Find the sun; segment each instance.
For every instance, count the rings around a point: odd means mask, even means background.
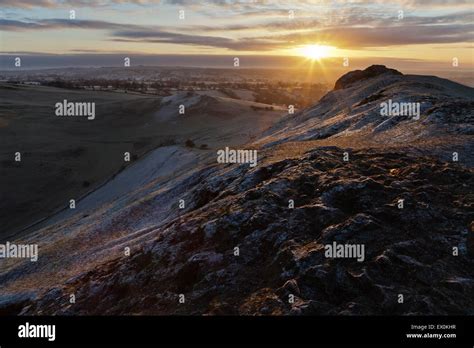
[[[316,44],[312,44],[310,45],[306,45],[299,48],[298,49],[300,55],[312,60],[318,60],[322,58],[328,57],[330,55],[332,48],[331,46],[322,45]]]

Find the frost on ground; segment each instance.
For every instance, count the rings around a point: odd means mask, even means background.
[[[255,168],[243,165],[209,163],[196,166],[192,161],[178,173],[159,185],[154,185],[153,172],[137,166],[147,174],[140,186],[98,207],[87,216],[73,216],[37,231],[27,238],[43,241],[38,263],[9,263],[0,274],[0,313],[21,314],[175,314],[291,315],[322,314],[350,315],[359,314],[474,314],[474,230],[472,148],[472,88],[434,77],[404,75],[378,66],[341,78],[336,88],[315,105],[275,124],[254,145],[259,147],[259,165]],[[386,124],[377,112],[380,101],[386,99],[420,101],[424,106],[420,120],[399,119]],[[365,261],[325,258],[324,247],[333,242],[365,245]],[[178,207],[179,198],[187,202],[184,210]],[[69,294],[75,294],[76,304],[69,303]],[[459,152],[459,161],[453,161],[453,151]],[[130,247],[130,257],[123,254],[124,247]],[[179,294],[184,294],[184,303],[179,302]],[[289,208],[289,200],[294,200],[294,208]]]

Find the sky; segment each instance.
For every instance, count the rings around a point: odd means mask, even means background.
[[[272,57],[289,56],[300,57],[302,65],[308,60],[326,61],[330,64],[340,64],[343,58],[360,62],[377,59],[433,67],[451,69],[455,57],[459,68],[473,70],[474,0],[406,0],[382,1],[350,0],[346,1],[312,0],[284,1],[274,0],[224,0],[204,1],[168,0],[0,0],[0,54],[7,56],[49,55],[74,56],[133,56],[166,55],[256,57]],[[75,11],[75,18],[70,19],[71,11]]]

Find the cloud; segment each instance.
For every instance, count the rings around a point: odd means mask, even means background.
[[[217,26],[197,25],[174,27],[152,26],[96,20],[78,20],[60,19],[24,20],[0,19],[0,30],[21,32],[28,31],[73,29],[106,31],[110,35],[109,40],[117,42],[161,44],[174,44],[226,49],[238,51],[265,51],[289,48],[298,45],[317,42],[342,48],[361,49],[400,45],[461,43],[472,42],[474,30],[474,11],[464,11],[433,16],[408,15],[399,22],[396,17],[396,12],[384,13],[379,7],[375,9],[348,7],[338,10],[336,20],[328,22],[325,16],[296,18],[292,20],[283,17],[279,20],[268,18],[259,21],[237,18],[240,22]],[[255,11],[255,6],[273,6],[273,10],[278,12],[282,1],[238,1],[214,0],[212,6]],[[32,3],[52,6],[58,3],[65,4],[70,0],[57,1],[53,0],[0,0],[0,4],[16,3],[26,5]],[[121,0],[104,0],[98,1],[78,0],[74,3],[86,4],[124,3],[129,1]],[[163,3],[179,5],[187,4],[187,0],[167,0]],[[253,31],[246,37],[233,33],[246,30]],[[351,0],[348,4],[366,4],[365,0]],[[403,0],[398,3],[411,4],[418,4],[417,0]],[[138,4],[146,4],[152,2],[147,0],[131,1]],[[300,0],[297,4],[313,4],[308,0]],[[436,5],[442,2],[433,0]],[[195,1],[192,6],[198,6]],[[204,2],[198,2],[200,7]]]
[[[427,44],[455,43],[472,41],[473,37],[474,25],[469,24],[467,25],[426,25],[422,26],[416,25],[405,25],[386,27],[369,28],[371,27],[362,28],[356,27],[326,29],[313,34],[314,39],[333,42],[344,48],[359,48],[376,47],[400,45]]]
[[[0,22],[0,29],[6,31],[26,31],[71,29],[94,30],[106,30],[110,32],[110,40],[118,42],[139,43],[160,43],[222,48],[238,51],[265,51],[288,48],[292,46],[315,42],[331,45],[342,48],[359,49],[399,45],[430,44],[473,42],[474,24],[419,24],[415,21],[390,26],[337,26],[318,29],[315,21],[314,26],[309,25],[295,26],[299,29],[310,28],[302,30],[277,32],[270,35],[253,36],[238,38],[223,36],[215,36],[195,34],[195,28],[190,28],[190,34],[186,33],[171,31],[164,27],[154,26],[144,26],[92,20],[83,20],[51,19],[39,21],[19,21],[3,19]],[[264,30],[265,34],[272,30]],[[441,19],[437,23],[444,23]]]
[[[104,30],[119,30],[124,28],[133,29],[142,29],[143,27],[138,25],[117,23],[97,20],[80,20],[76,19],[72,20],[68,19],[45,19],[37,21],[24,21],[4,19],[0,19],[0,30],[9,31],[45,30],[66,29]]]
[[[0,0],[0,6],[8,8],[21,8],[25,9],[36,8],[47,8],[70,7],[90,7],[111,6],[121,4],[125,4],[130,3],[138,5],[146,5],[159,4],[160,0],[89,0]]]
[[[383,27],[336,27],[310,31],[233,39],[224,37],[192,35],[153,30],[145,31],[117,31],[113,33],[114,41],[137,43],[164,43],[205,46],[223,48],[239,51],[265,51],[286,48],[307,43],[312,43],[316,42],[335,46],[341,48],[359,49],[401,45],[454,43],[473,42],[474,24],[455,24],[453,25],[402,25]]]
[[[299,17],[290,20],[286,17],[268,21],[269,17],[265,17],[267,21],[243,24],[232,24],[211,26],[207,25],[194,25],[192,29],[204,32],[227,32],[251,30],[273,30],[277,31],[290,30],[307,30],[327,27],[346,26],[379,26],[388,24],[397,25],[401,24],[408,25],[445,24],[464,23],[468,24],[474,22],[474,11],[468,11],[458,12],[445,15],[425,17],[408,14],[401,20],[398,19],[398,12],[388,13],[377,13],[351,9],[341,9],[333,16],[319,15],[317,19],[313,16]]]
[[[469,42],[473,42],[474,25],[469,24],[465,25],[426,25],[422,26],[412,25],[403,25],[383,27],[340,27],[330,28],[308,32],[266,36],[259,39],[272,40],[278,42],[296,44],[317,42],[342,48],[355,49],[404,45],[425,44],[440,44]]]
[[[138,43],[161,43],[197,46],[204,46],[218,48],[223,48],[236,51],[267,51],[287,47],[287,43],[283,42],[274,42],[270,39],[249,38],[242,40],[223,37],[190,35],[166,32],[118,32],[113,35],[117,37],[110,40],[117,42]]]
[[[158,5],[162,4],[166,5],[183,6],[206,10],[210,8],[232,11],[243,13],[250,11],[276,9],[284,9],[307,8],[318,6],[370,6],[376,4],[380,6],[385,5],[392,6],[416,8],[439,8],[472,7],[472,0],[394,0],[390,1],[384,0],[285,0],[202,0],[198,1],[194,0],[0,0],[0,6],[8,8],[25,8],[25,9],[38,7],[43,8],[70,7],[88,7],[111,6],[126,4],[133,4],[141,6]]]
[[[172,27],[144,26],[126,23],[118,23],[96,20],[71,20],[62,18],[58,19],[24,20],[0,19],[0,29],[7,31],[42,30],[59,29],[70,29],[125,30],[147,30],[158,29],[171,31],[210,32],[229,32],[250,30],[275,31],[295,31],[321,29],[340,26],[378,26],[390,24],[397,25],[411,25],[454,24],[469,24],[474,22],[474,11],[459,12],[443,15],[427,17],[408,15],[401,21],[397,18],[395,13],[383,16],[367,12],[362,13],[347,9],[339,11],[339,16],[330,18],[325,16],[295,18],[290,20],[286,17],[274,20],[258,21],[251,21],[244,23],[211,26],[207,25],[199,25]]]

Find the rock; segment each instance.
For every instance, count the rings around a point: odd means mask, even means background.
[[[4,295],[0,296],[0,315],[16,315],[20,313],[22,309],[26,306],[31,306],[35,302],[37,298],[37,294],[34,292],[21,292],[9,295]]]
[[[337,90],[346,88],[352,84],[356,82],[362,81],[366,79],[378,76],[383,74],[404,75],[396,70],[387,68],[383,65],[373,65],[363,70],[358,70],[352,71],[344,75],[337,80],[335,84],[334,90]]]

